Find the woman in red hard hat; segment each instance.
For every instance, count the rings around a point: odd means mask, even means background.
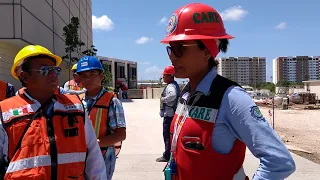
[[[189,82],[181,93],[180,100],[171,127],[172,138],[171,149],[171,157],[165,169],[165,179],[184,180],[242,180],[249,179],[242,168],[245,157],[246,145],[255,157],[260,158],[260,165],[253,177],[254,180],[271,179],[284,179],[294,172],[295,164],[289,152],[280,139],[266,121],[259,109],[246,92],[236,83],[217,74],[216,68],[218,64],[215,59],[220,51],[226,52],[229,41],[233,37],[227,34],[221,17],[215,9],[207,5],[199,3],[193,3],[178,8],[169,19],[167,30],[167,35],[161,42],[169,45],[167,51],[175,71],[175,78],[189,78]]]

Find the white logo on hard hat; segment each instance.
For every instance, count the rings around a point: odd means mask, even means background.
[[[88,66],[88,62],[82,62],[81,65],[81,67]]]

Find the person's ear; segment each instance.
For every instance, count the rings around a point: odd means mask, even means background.
[[[212,55],[211,54],[209,50],[207,49],[204,50],[205,56],[204,60],[207,61],[211,58]]]
[[[20,74],[19,78],[21,78],[19,79],[25,83],[27,83],[30,78],[30,74],[26,72],[23,72],[23,70]]]

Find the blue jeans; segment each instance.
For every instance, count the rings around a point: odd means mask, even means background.
[[[104,159],[106,167],[107,180],[111,180],[115,169],[116,158],[115,153],[114,147],[112,146],[111,148],[110,146],[104,156]]]

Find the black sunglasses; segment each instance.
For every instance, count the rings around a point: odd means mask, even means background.
[[[179,44],[181,45],[167,46],[166,48],[168,56],[171,56],[173,52],[174,56],[178,57],[182,57],[183,53],[185,49],[184,47],[198,46],[198,44]]]

